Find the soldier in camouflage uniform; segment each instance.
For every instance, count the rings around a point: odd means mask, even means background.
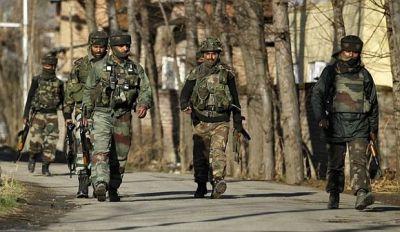
[[[66,86],[64,108],[64,117],[66,120],[66,125],[73,123],[72,116],[73,111],[75,110],[74,114],[74,118],[77,125],[75,127],[75,144],[77,152],[76,163],[76,170],[78,174],[79,188],[78,186],[77,198],[88,198],[88,187],[90,183],[89,178],[90,171],[88,165],[89,160],[85,162],[81,145],[80,128],[78,127],[81,121],[82,116],[81,113],[81,107],[84,88],[88,74],[94,63],[104,58],[107,53],[108,37],[107,33],[103,31],[96,31],[91,33],[90,32],[88,44],[89,44],[88,51],[88,55],[75,61],[71,71],[70,79],[66,82]]]
[[[95,193],[99,201],[105,201],[106,197],[106,193],[108,189],[109,201],[120,201],[117,190],[121,184],[131,140],[131,110],[136,109],[137,117],[141,118],[145,117],[147,111],[152,105],[152,94],[148,78],[144,71],[143,67],[129,59],[131,39],[130,35],[119,32],[117,32],[109,37],[109,45],[112,51],[112,54],[99,62],[95,63],[89,74],[85,87],[83,99],[83,103],[87,107],[88,117],[92,117],[93,121],[93,150],[91,168],[91,180],[95,187]]]
[[[28,94],[23,117],[25,123],[31,115],[33,119],[30,131],[31,135],[29,150],[30,155],[29,156],[28,169],[32,174],[34,171],[37,156],[42,156],[42,174],[50,177],[49,167],[50,163],[54,161],[55,157],[56,146],[59,134],[57,110],[62,106],[64,96],[63,83],[56,77],[55,72],[57,64],[57,58],[53,56],[46,56],[42,58],[42,72],[40,75],[32,77],[32,82]]]
[[[348,149],[350,161],[350,175],[353,194],[357,196],[355,206],[359,210],[365,209],[369,205],[373,204],[374,200],[371,192],[370,179],[367,167],[369,158],[366,152],[369,140],[375,140],[378,132],[378,123],[379,117],[377,96],[374,82],[370,74],[361,61],[360,55],[362,50],[363,43],[359,37],[352,35],[342,37],[341,44],[341,51],[332,55],[335,61],[324,69],[319,80],[313,88],[312,101],[314,113],[320,127],[324,129],[327,135],[330,152],[328,159],[328,180],[326,189],[330,194],[328,205],[328,209],[335,209],[339,207],[339,194],[344,190],[344,161],[347,148]]]
[[[220,60],[220,54],[222,51],[220,40],[213,38],[207,38],[201,45],[200,50],[204,59],[191,71],[186,79],[180,98],[180,104],[181,110],[191,115],[194,128],[193,142],[194,140],[193,159],[195,181],[198,185],[197,189],[194,195],[195,198],[203,198],[207,192],[206,184],[209,179],[213,187],[212,198],[219,198],[226,190],[226,183],[224,179],[226,171],[226,156],[225,152],[228,138],[229,128],[229,123],[232,109],[240,109],[239,100],[235,80],[235,76],[231,68],[224,64]],[[241,114],[239,110],[233,110],[233,114],[234,126],[239,132],[243,130]]]

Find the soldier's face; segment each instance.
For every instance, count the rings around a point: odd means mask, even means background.
[[[100,45],[92,45],[91,48],[91,52],[94,57],[99,58],[103,57],[106,53],[106,48],[107,50],[106,46]]]
[[[205,52],[203,56],[205,60],[211,62],[215,62],[217,59],[219,54],[216,52]]]
[[[117,45],[112,48],[115,49],[118,53],[122,55],[122,57],[127,57],[129,55],[130,51],[130,45]]]
[[[358,52],[348,51],[342,51],[343,58],[344,57],[348,59],[353,59],[359,57],[359,53]]]

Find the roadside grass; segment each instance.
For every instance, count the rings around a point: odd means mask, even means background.
[[[7,176],[2,176],[1,178],[0,193],[0,215],[9,212],[16,207],[17,207],[19,201],[22,199],[25,192],[25,188],[19,183],[17,182],[13,179]]]

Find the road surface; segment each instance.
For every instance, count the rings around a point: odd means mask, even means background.
[[[328,195],[324,192],[316,189],[300,186],[290,186],[272,182],[258,181],[238,181],[228,180],[228,188],[222,199],[194,199],[192,195],[196,186],[190,175],[141,172],[125,174],[123,183],[120,189],[121,199],[120,203],[99,202],[95,199],[77,199],[69,200],[79,206],[67,212],[58,219],[58,223],[52,223],[40,229],[51,231],[108,231],[112,230],[145,231],[400,231],[400,207],[377,204],[361,212],[353,209],[355,198],[350,195],[341,194],[341,205],[339,210],[326,210],[326,203]],[[64,197],[74,195],[77,189],[77,179],[75,175],[71,179],[66,175],[67,169],[65,164],[53,164],[50,169],[54,175],[50,177],[45,177],[39,174],[40,163],[34,175],[28,173],[26,169],[26,163],[20,162],[18,166],[9,162],[1,162],[3,174],[11,175],[20,180],[32,182],[55,191],[57,197]]]

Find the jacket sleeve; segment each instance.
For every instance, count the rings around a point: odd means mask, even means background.
[[[191,106],[190,100],[194,87],[196,83],[196,76],[195,78],[196,69],[193,69],[187,76],[185,80],[184,86],[182,88],[180,95],[180,108],[181,110],[185,110],[187,107]]]
[[[94,99],[92,99],[93,94],[95,90],[95,88],[97,84],[96,77],[97,75],[96,68],[92,68],[89,73],[86,81],[83,93],[83,97],[82,102],[83,104],[86,108],[87,112],[85,116],[85,117],[90,118],[94,109]]]
[[[232,97],[232,104],[236,106],[240,109],[241,109],[241,105],[240,105],[238,92],[236,86],[235,78],[233,74],[230,72],[228,72],[228,77],[227,84]],[[233,119],[234,123],[241,123],[242,120],[241,115],[241,111],[233,109]]]
[[[139,68],[140,88],[139,93],[137,101],[137,106],[140,107],[145,107],[148,109],[152,107],[153,103],[153,95],[151,87],[149,81],[149,79],[144,70],[140,65]]]
[[[331,76],[329,72],[331,72],[332,66],[329,66],[325,67],[321,74],[320,78],[314,86],[312,92],[311,100],[314,116],[317,122],[318,122],[322,119],[327,117],[326,110],[327,112],[327,107],[326,103],[327,95],[329,94],[330,80],[329,80]]]
[[[72,114],[75,104],[75,102],[72,96],[72,94],[70,90],[70,88],[72,85],[72,81],[73,79],[77,79],[76,74],[76,67],[75,65],[72,69],[69,80],[68,79],[64,86],[64,95],[65,93],[64,100],[64,107],[63,112],[65,120],[66,119],[70,119],[72,118]]]
[[[32,77],[32,82],[29,90],[26,102],[23,116],[24,118],[28,118],[29,116],[29,112],[31,108],[32,102],[35,94],[38,87],[38,81],[36,77],[34,77],[33,79]]]
[[[371,132],[376,133],[378,132],[379,124],[379,109],[377,95],[376,87],[374,83],[373,79],[369,72],[365,70],[367,74],[366,76],[365,85],[365,90],[367,99],[369,102],[371,106],[370,112],[368,114],[368,119],[370,127]]]

